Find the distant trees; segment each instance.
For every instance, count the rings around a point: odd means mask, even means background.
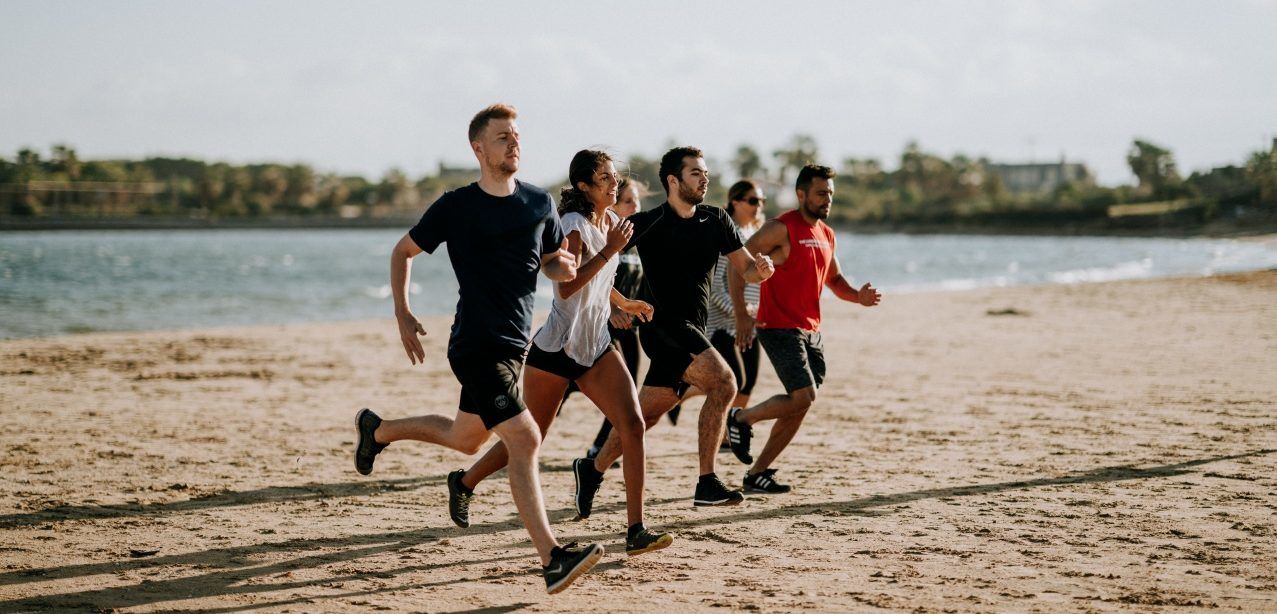
[[[12,159],[0,157],[0,216],[110,216],[157,215],[188,217],[322,216],[412,217],[446,190],[465,185],[478,177],[476,169],[440,167],[438,172],[413,180],[400,169],[391,169],[378,179],[319,173],[306,164],[233,164],[178,158],[149,158],[142,160],[82,160],[71,145],[56,144],[46,157],[31,148],[20,149]],[[1000,173],[1003,166],[960,154],[948,158],[925,150],[915,141],[904,147],[893,170],[874,158],[847,158],[837,165],[835,219],[900,223],[944,223],[1016,218],[1042,221],[1102,217],[1113,204],[1177,200],[1200,208],[1204,217],[1261,209],[1277,213],[1277,139],[1269,149],[1251,153],[1241,165],[1221,167],[1181,177],[1171,150],[1140,138],[1127,151],[1127,161],[1139,185],[1110,188],[1066,180],[1052,190],[1026,194],[1008,189]],[[793,175],[806,163],[821,163],[818,144],[811,135],[797,135],[767,158],[750,144],[740,144],[722,170],[713,158],[709,162],[716,175],[706,202],[722,203],[727,185],[738,178],[758,179],[773,196],[792,194]],[[634,154],[620,168],[647,184],[653,199],[664,199],[658,159]],[[724,178],[720,170],[736,175]]]
[[[47,159],[33,149],[21,149],[12,161],[0,156],[0,215],[124,217],[138,215],[160,215],[186,217],[232,217],[342,215],[412,216],[419,213],[422,201],[474,180],[464,169],[449,176],[429,177],[415,183],[401,171],[392,168],[376,184],[361,178],[319,173],[306,164],[262,164],[236,165],[175,158],[150,158],[142,160],[81,160],[73,147],[60,144],[53,146]]]

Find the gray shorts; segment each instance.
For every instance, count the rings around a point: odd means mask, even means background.
[[[826,371],[821,334],[817,332],[795,329],[769,329],[759,328],[756,337],[763,347],[787,393],[813,386],[817,388],[823,383]]]

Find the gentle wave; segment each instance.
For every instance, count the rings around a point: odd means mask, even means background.
[[[0,232],[0,339],[97,331],[190,328],[392,317],[393,310],[387,265],[390,250],[403,233],[397,230],[241,230]],[[856,283],[871,282],[885,293],[954,291],[1039,284],[1067,284],[1277,268],[1277,251],[1260,242],[1200,239],[1141,239],[1137,238],[862,235],[838,233],[838,254],[844,273]],[[450,315],[457,306],[457,287],[445,249],[414,259],[410,295],[414,311],[421,315]],[[546,309],[551,298],[550,283],[542,278],[537,291],[537,308]]]

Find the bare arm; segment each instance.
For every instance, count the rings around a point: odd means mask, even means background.
[[[627,298],[615,288],[612,288],[609,295],[610,303],[622,312],[630,316],[636,316],[642,321],[646,322],[650,321],[653,314],[654,308],[649,303],[639,300],[632,300]],[[618,328],[628,328],[628,326],[618,326]]]
[[[410,281],[411,259],[423,251],[406,233],[394,247],[390,259],[390,282],[394,305],[394,311],[400,333],[401,341],[408,356],[413,364],[424,362],[424,350],[417,335],[426,335],[425,329],[412,313],[409,304],[408,290]]]
[[[742,247],[726,255],[735,273],[744,278],[744,281],[751,283],[760,283],[770,277],[774,271],[774,267],[769,256],[759,254],[756,258],[746,247]]]
[[[745,302],[744,291],[746,284],[743,277],[733,274],[728,276],[728,289],[731,300],[732,312],[735,322],[735,336],[736,344],[741,350],[745,350],[752,346],[756,321],[754,315],[750,313]]]
[[[607,231],[607,242],[601,251],[584,264],[578,267],[575,278],[569,281],[559,283],[557,287],[560,298],[567,299],[583,287],[605,266],[608,261],[622,250],[632,234],[632,225],[627,221],[622,220]],[[583,249],[582,242],[578,231],[573,231],[567,236],[568,249],[579,264]]]
[[[839,298],[846,301],[853,302],[869,307],[879,304],[881,296],[877,290],[868,282],[859,289],[854,288],[847,279],[843,276],[839,262],[836,256],[832,260],[830,274],[826,281],[826,286]]]

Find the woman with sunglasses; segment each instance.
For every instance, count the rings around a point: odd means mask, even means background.
[[[711,279],[709,316],[707,328],[711,333],[710,342],[724,358],[732,370],[738,384],[738,392],[731,407],[746,407],[757,377],[760,364],[760,345],[754,342],[741,350],[736,341],[736,320],[728,284],[731,269],[725,256],[720,256],[717,267]],[[747,240],[761,227],[765,220],[763,209],[767,201],[758,185],[750,179],[742,179],[729,188],[726,209],[738,227],[743,238]],[[744,287],[744,298],[749,319],[755,317],[759,300],[759,284],[747,283]]]
[[[628,515],[627,554],[633,555],[664,548],[673,541],[670,535],[649,530],[643,524],[643,501],[645,470],[644,425],[634,384],[620,353],[612,345],[607,326],[612,306],[645,322],[652,317],[652,305],[625,297],[612,286],[619,255],[631,238],[632,226],[610,209],[616,203],[619,179],[610,156],[603,151],[583,150],[574,155],[569,171],[570,185],[562,190],[559,211],[569,250],[577,257],[577,273],[574,280],[556,283],[549,318],[533,337],[525,365],[524,402],[545,436],[572,381],[601,410],[621,436]],[[507,454],[503,444],[497,443],[468,470],[457,470],[448,475],[450,517],[459,527],[469,526],[469,502],[478,483],[507,464]]]

